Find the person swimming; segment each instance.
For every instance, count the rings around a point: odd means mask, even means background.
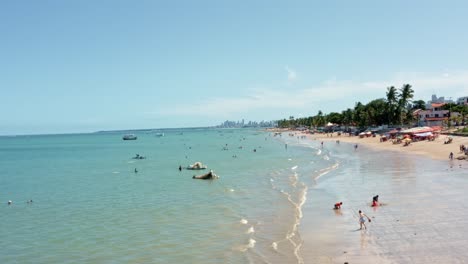
[[[379,195],[377,195],[373,197],[372,203],[372,207],[380,206],[379,205],[379,201],[378,203]]]

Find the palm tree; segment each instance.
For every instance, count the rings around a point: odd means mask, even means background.
[[[391,86],[387,88],[386,99],[387,97],[387,114],[389,123],[390,123],[394,124],[395,118],[395,113],[397,106],[397,91],[395,87],[393,86]]]
[[[407,107],[411,101],[414,95],[414,90],[413,90],[411,85],[409,84],[404,84],[400,89],[398,104],[398,110],[399,108],[398,114],[397,112],[399,118],[400,124],[402,123],[402,119],[403,115],[408,111]]]

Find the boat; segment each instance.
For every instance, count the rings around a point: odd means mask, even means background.
[[[166,134],[162,133],[156,133],[155,136],[158,137],[162,137]]]
[[[202,175],[198,175],[198,176],[195,175],[191,178],[196,179],[208,180],[211,179],[218,179],[219,177],[219,176],[215,174],[211,169],[210,172],[207,173]]]
[[[124,135],[122,139],[125,140],[136,140],[137,138],[137,136],[133,134],[128,134]]]
[[[195,162],[194,164],[190,165],[185,169],[190,170],[202,170],[207,169],[207,166],[202,164],[201,162]]]

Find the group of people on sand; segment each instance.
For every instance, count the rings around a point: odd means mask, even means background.
[[[364,213],[360,210],[358,212],[359,216],[359,220],[360,228],[361,231],[364,226],[364,229],[367,229],[367,227],[365,224],[367,218],[368,222],[371,222],[371,219]],[[378,198],[379,200],[379,195],[377,195],[372,198],[372,205],[370,206],[374,207],[379,206],[379,203]],[[334,204],[334,210],[340,210],[342,205],[343,205],[343,202],[338,202]]]

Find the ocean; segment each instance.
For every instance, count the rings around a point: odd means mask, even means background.
[[[165,134],[161,138],[152,133],[137,132],[138,140],[122,141],[122,133],[109,133],[0,137],[0,243],[0,263],[309,263],[337,252],[327,252],[340,237],[348,221],[356,224],[351,213],[330,222],[324,220],[334,216],[331,208],[336,201],[343,200],[345,204],[366,205],[366,199],[377,192],[392,192],[391,187],[395,177],[406,175],[401,181],[415,181],[416,167],[399,167],[384,174],[379,173],[382,167],[396,165],[378,161],[385,156],[395,162],[395,155],[355,151],[351,145],[326,142],[322,149],[318,141],[302,139],[299,134],[276,136],[269,132],[251,129],[175,129],[158,131]],[[198,161],[209,166],[206,171],[178,170],[179,166],[185,167]],[[216,180],[196,180],[191,177],[211,170],[221,177]],[[137,153],[146,159],[132,159]],[[305,251],[304,243],[314,250]],[[313,213],[325,210],[331,214]],[[383,184],[388,177],[390,185]],[[362,185],[364,193],[357,189]]]

